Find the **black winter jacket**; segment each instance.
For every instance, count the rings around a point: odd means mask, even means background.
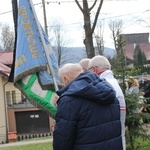
[[[139,88],[143,90],[142,91],[145,93],[144,97],[149,98],[150,98],[150,80],[145,80],[147,81],[142,82],[144,81],[140,81],[139,84],[140,85]]]
[[[81,74],[73,81],[68,85],[57,92],[60,97],[58,101],[58,107],[56,117],[56,123],[53,135],[53,146],[54,150],[113,150],[111,149],[118,150],[122,150],[121,130],[120,115],[120,107],[118,101],[115,96],[115,92],[111,86],[108,82],[99,78],[96,74],[87,72],[82,74]]]

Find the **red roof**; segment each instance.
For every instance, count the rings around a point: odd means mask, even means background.
[[[1,63],[0,64],[0,74],[4,75],[5,76],[9,76],[11,69],[12,68],[10,68],[5,65]]]
[[[7,51],[4,52],[0,52],[0,74],[1,74],[8,77],[10,73],[11,69],[11,68],[6,65],[11,65],[13,61],[13,51],[5,52]]]
[[[126,46],[124,46],[125,52],[126,57],[130,59],[131,60],[133,60],[133,57],[135,45],[133,44],[126,44]],[[150,43],[139,43],[140,48],[142,52],[144,52],[147,59],[148,60],[150,60]]]
[[[13,51],[5,52],[7,51],[3,52],[0,52],[0,62],[3,64],[7,65],[11,65],[13,61]]]

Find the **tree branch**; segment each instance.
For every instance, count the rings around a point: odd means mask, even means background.
[[[78,0],[75,0],[75,1],[77,5],[83,14],[83,9],[80,4]]]
[[[101,0],[100,3],[100,4],[97,10],[94,21],[92,28],[91,33],[93,33],[96,25],[99,14],[100,11],[103,3],[103,0]]]
[[[89,13],[91,11],[96,4],[97,2],[97,0],[95,0],[93,4],[89,9]]]

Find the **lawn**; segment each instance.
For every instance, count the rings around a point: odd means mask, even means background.
[[[140,138],[137,138],[136,141],[136,148],[137,146],[136,150],[150,150],[150,143],[149,139],[144,139],[144,140]],[[127,150],[130,150],[132,149],[129,149],[129,145],[127,145]]]
[[[52,142],[42,142],[40,143],[40,141],[39,142],[39,143],[27,144],[27,145],[14,146],[0,147],[0,150],[53,150],[52,146]],[[48,136],[48,137],[35,138],[24,140],[23,141],[23,142],[43,140],[48,139],[52,139],[52,136]]]
[[[2,148],[1,146],[0,150],[53,150],[52,143],[53,142],[49,142],[41,143],[40,142],[36,144],[31,144],[19,146],[12,146],[4,147]],[[150,144],[149,140],[143,140],[138,138],[136,141],[136,146],[137,144],[138,148],[137,150],[150,150]],[[128,144],[127,146],[127,150],[129,150]],[[37,139],[38,140],[41,138]]]
[[[43,143],[33,144],[18,146],[14,146],[8,147],[0,148],[0,150],[53,150],[52,145],[52,143],[50,142],[46,143]]]

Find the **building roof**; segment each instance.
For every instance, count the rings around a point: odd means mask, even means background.
[[[136,33],[132,34],[122,34],[123,39],[126,41],[126,44],[141,43],[149,43],[149,33]]]
[[[11,65],[13,62],[13,51],[8,51],[10,52],[3,51],[5,52],[0,52],[0,63],[7,65]]]
[[[134,50],[135,48],[135,44],[126,44],[124,47],[125,51],[125,54],[128,59],[133,60]],[[140,48],[142,52],[144,52],[147,59],[148,60],[150,60],[150,43],[139,43]]]
[[[0,64],[0,74],[7,77],[9,76],[11,69],[12,68],[10,68],[5,65],[1,63]]]
[[[5,52],[0,52],[0,74],[7,77],[10,75],[11,68],[7,66],[12,65],[13,61],[13,51],[8,51],[10,52],[3,51]]]

